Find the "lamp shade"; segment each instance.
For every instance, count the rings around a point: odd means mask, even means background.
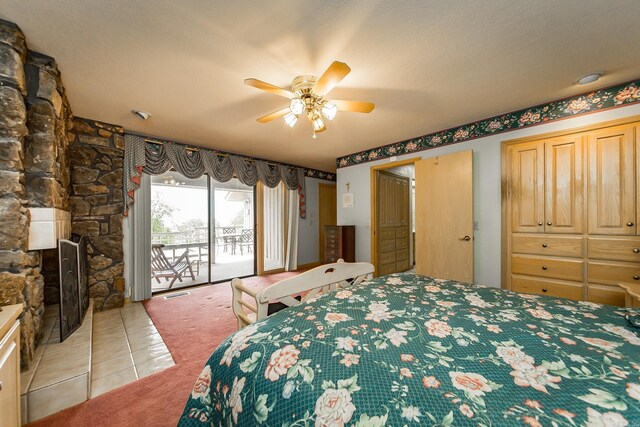
[[[325,103],[321,109],[322,113],[327,119],[332,120],[335,116],[337,112],[337,107],[335,104],[329,103]]]
[[[301,114],[304,110],[305,106],[304,102],[299,98],[293,98],[291,101],[290,105],[290,109],[293,114],[297,115]]]
[[[286,114],[283,118],[287,125],[291,127],[292,128],[294,127],[298,119],[298,118],[293,112]]]

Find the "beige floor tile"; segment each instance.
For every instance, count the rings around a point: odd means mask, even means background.
[[[139,378],[143,378],[150,375],[164,370],[170,367],[175,365],[175,364],[170,353],[164,355],[145,361],[140,364],[135,366]]]
[[[104,361],[99,363],[94,363],[92,369],[92,381],[120,371],[134,366],[133,360],[131,354],[127,353]]]
[[[134,351],[149,347],[155,344],[163,343],[163,340],[159,333],[141,337],[139,337],[134,339],[130,339],[129,343],[132,351]]]
[[[134,351],[132,353],[133,358],[136,365],[140,364],[143,362],[169,353],[168,349],[164,343],[159,343],[146,348]]]
[[[93,343],[94,347],[99,346],[103,344],[123,342],[127,342],[127,334],[123,331],[115,331],[113,332],[96,334],[93,339]]]
[[[94,340],[93,345],[93,351],[100,351],[104,349],[115,348],[117,347],[128,346],[128,343],[126,335],[119,336],[107,337]]]
[[[125,347],[121,347],[110,349],[104,349],[98,352],[94,351],[92,358],[94,364],[102,362],[126,354],[130,354],[130,350],[128,346]]]
[[[129,330],[125,331],[127,336],[130,341],[142,337],[158,333],[156,327],[151,325],[146,325],[139,328]]]
[[[56,360],[55,363],[49,363],[43,358],[39,368],[31,383],[31,390],[37,390],[50,385],[58,383],[83,374],[88,374],[89,370],[89,357],[69,360],[67,362]]]
[[[57,384],[29,393],[27,397],[27,401],[28,421],[31,422],[71,406],[85,401],[88,397],[88,376],[85,374]]]
[[[137,378],[136,372],[134,368],[130,367],[115,373],[92,381],[91,388],[91,396],[92,398],[127,384],[136,380]]]

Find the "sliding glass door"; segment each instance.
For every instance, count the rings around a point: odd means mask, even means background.
[[[255,217],[254,213],[255,187],[249,187],[234,179],[224,183],[220,183],[206,176],[196,179],[189,179],[174,171],[170,171],[162,175],[151,177],[151,242],[152,246],[151,263],[151,281],[152,293],[212,282],[226,281],[236,277],[254,276],[256,270],[255,249]]]
[[[221,183],[211,180],[212,221],[214,225],[212,229],[211,282],[226,280],[236,277],[243,277],[255,274],[255,227],[254,204],[254,187],[246,186],[235,178],[225,183]]]
[[[189,179],[173,170],[162,175],[151,177],[151,236],[152,292],[156,292],[209,282],[209,229],[208,180],[206,176],[195,179]]]

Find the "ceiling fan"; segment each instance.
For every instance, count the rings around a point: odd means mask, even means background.
[[[369,102],[338,100],[331,100],[324,98],[351,70],[349,66],[342,62],[334,61],[327,69],[320,78],[310,75],[299,76],[294,79],[289,90],[252,78],[245,79],[244,83],[250,86],[291,99],[289,106],[257,119],[258,123],[266,123],[282,116],[287,125],[294,127],[300,115],[305,115],[312,124],[313,132],[313,138],[316,138],[316,134],[326,130],[326,125],[322,117],[332,121],[338,110],[363,113],[370,113],[374,108],[374,104]]]

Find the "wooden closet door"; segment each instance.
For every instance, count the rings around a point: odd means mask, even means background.
[[[583,227],[584,184],[583,179],[583,136],[578,135],[568,137],[558,138],[545,143],[545,233],[582,233]]]
[[[396,226],[402,226],[404,227],[409,226],[410,204],[409,203],[409,178],[397,178],[395,182],[396,202]]]
[[[636,235],[636,230],[635,155],[634,126],[619,126],[594,132],[588,135],[588,162],[589,166],[588,195],[588,233],[593,234],[626,235]]]
[[[510,168],[511,232],[544,232],[544,144],[540,142],[528,144],[519,144],[510,148]]]

